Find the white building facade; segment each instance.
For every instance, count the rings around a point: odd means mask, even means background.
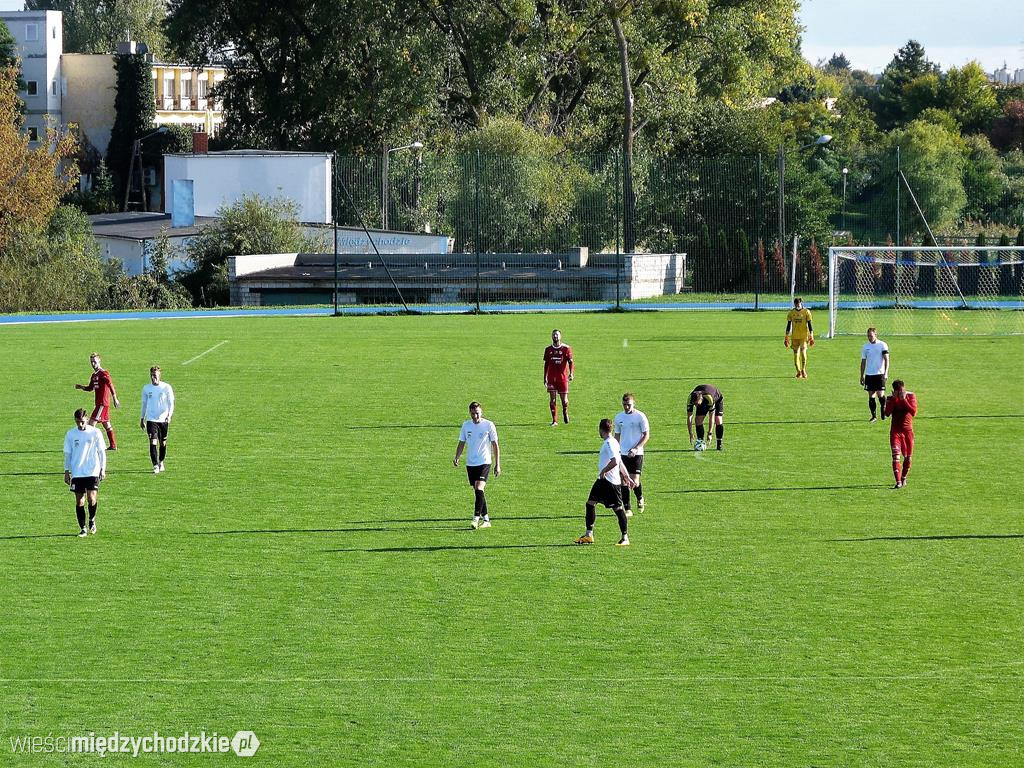
[[[15,41],[16,54],[21,58],[22,75],[27,87],[17,95],[25,102],[25,129],[32,141],[38,141],[45,138],[47,125],[51,123],[57,126],[63,124],[62,98],[67,86],[62,76],[61,59],[63,48],[62,13],[58,11],[0,11],[0,18],[9,29]]]

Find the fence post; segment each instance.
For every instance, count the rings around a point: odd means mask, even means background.
[[[620,197],[619,193],[620,171],[620,154],[616,152],[615,159],[615,202],[616,222],[615,226],[616,236],[616,303],[615,307],[616,311],[621,310],[620,288],[621,282],[621,263],[622,259],[620,235]]]
[[[763,162],[762,155],[759,151],[757,158],[757,191],[758,195],[757,228],[757,240],[755,244],[755,254],[760,252],[756,249],[763,248],[763,226],[764,222],[763,189],[764,178],[763,173]],[[753,258],[753,254],[748,254],[749,263],[754,266],[755,272],[754,288],[755,295],[754,310],[759,309],[759,296],[761,285],[761,276],[760,261]]]
[[[901,154],[899,145],[896,146],[896,174],[895,178],[896,188],[896,246],[902,245],[901,234],[901,186],[900,184],[902,171],[901,170]]]
[[[481,313],[481,262],[480,239],[480,150],[477,148],[475,156],[475,235],[474,240],[476,255],[476,309],[477,313]]]
[[[334,274],[333,279],[333,295],[334,315],[339,316],[338,285],[339,267],[337,209],[337,150],[332,153],[331,209],[332,215],[334,248],[333,261]]]

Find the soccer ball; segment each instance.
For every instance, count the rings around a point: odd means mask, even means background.
[[[706,447],[705,443],[702,440],[698,439],[694,445],[694,450],[697,452],[701,452],[705,451]]]

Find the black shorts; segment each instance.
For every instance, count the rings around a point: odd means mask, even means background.
[[[625,455],[621,455],[622,462],[628,473],[632,476],[641,474],[644,460],[644,454],[631,456]]]
[[[167,422],[145,421],[146,429],[150,440],[166,441],[169,427],[169,423]]]
[[[99,478],[96,476],[92,476],[88,477],[72,477],[70,486],[72,491],[78,493],[93,490],[97,490],[99,486]]]
[[[872,375],[865,375],[864,390],[870,392],[885,391],[886,375],[882,374],[874,374]]]
[[[487,481],[491,470],[491,464],[483,464],[485,465],[466,466],[467,473],[470,485],[474,485],[478,481]]]
[[[714,414],[717,416],[724,416],[724,397],[715,402],[713,408]],[[698,407],[696,410],[697,416],[702,416],[711,412],[712,408],[704,409]]]
[[[599,504],[612,509],[619,508],[623,506],[621,495],[621,486],[614,484],[603,478],[598,478],[592,486],[588,499],[588,503]]]

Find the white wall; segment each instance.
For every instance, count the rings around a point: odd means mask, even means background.
[[[258,195],[263,198],[284,197],[296,203],[299,221],[314,223],[329,223],[331,219],[331,158],[330,154],[296,153],[211,153],[207,154],[178,154],[165,156],[164,200],[171,200],[171,185],[175,179],[190,179],[194,180],[195,212],[196,216],[216,216],[221,206],[233,204],[247,195]]]
[[[154,246],[154,240],[134,240],[122,238],[105,237],[97,234],[96,238],[100,248],[100,256],[103,261],[117,260],[121,262],[124,272],[130,276],[136,276],[142,273],[147,265],[149,250]],[[188,263],[185,257],[185,247],[192,240],[193,236],[184,237],[170,237],[169,240],[175,251],[168,264],[168,273],[171,274],[186,267]]]

